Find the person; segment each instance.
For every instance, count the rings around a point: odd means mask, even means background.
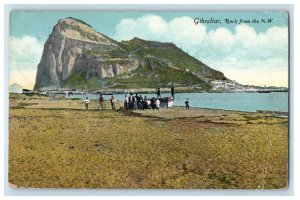
[[[185,105],[186,109],[189,109],[189,100],[190,99],[186,98]]]
[[[152,97],[150,101],[152,103],[150,103],[153,110],[154,110],[156,106],[155,97]]]
[[[175,98],[175,90],[173,85],[172,84],[171,91],[171,95],[173,98],[174,100]]]
[[[146,109],[150,109],[151,103],[150,99],[148,98],[146,101]]]
[[[104,99],[102,95],[103,94],[100,94],[99,101],[99,111],[101,107],[102,111],[104,108]]]
[[[133,108],[133,110],[137,110],[137,100],[135,96],[132,96]]]
[[[160,98],[161,96],[160,88],[157,88],[157,98]]]
[[[110,99],[112,109],[115,110],[115,108],[116,98],[112,95]]]
[[[142,109],[144,110],[148,109],[147,102],[147,96],[144,96],[144,98],[142,104]]]
[[[88,110],[89,100],[87,96],[84,101],[85,103],[85,109]]]
[[[131,92],[130,95],[128,99],[128,109],[131,109],[129,110],[133,109],[133,95]]]
[[[143,104],[145,100],[143,98],[141,94],[139,97],[138,109],[142,109],[143,108]]]
[[[124,104],[124,109],[127,110],[128,108],[128,99],[127,95],[125,95]]]
[[[140,102],[140,95],[139,97],[137,92],[135,96],[137,104],[137,106]]]
[[[157,98],[155,104],[157,109],[160,109],[160,102],[159,98]]]

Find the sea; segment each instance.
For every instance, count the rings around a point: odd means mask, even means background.
[[[258,110],[264,110],[273,111],[288,112],[288,107],[289,103],[288,92],[273,92],[269,93],[179,93],[175,94],[174,106],[185,106],[184,101],[188,98],[190,105],[190,107],[205,108],[219,109],[240,111],[255,112]],[[89,94],[85,95],[81,94],[74,94],[69,97],[72,98],[78,98],[85,99],[86,95],[91,99],[98,99],[100,95],[96,94]],[[125,94],[115,94],[116,100],[123,100]],[[143,97],[147,96],[147,98],[156,97],[156,94],[142,94]],[[171,96],[170,93],[162,93],[161,96],[166,97]],[[112,95],[103,95],[104,99],[108,100]]]

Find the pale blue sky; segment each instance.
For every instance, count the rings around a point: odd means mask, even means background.
[[[91,25],[95,30],[117,40],[128,40],[134,37],[137,37],[148,40],[154,40],[164,42],[172,42],[182,49],[214,69],[222,71],[229,78],[244,84],[286,86],[288,85],[288,14],[285,12],[227,12],[196,12],[192,11],[186,12],[154,12],[104,11],[12,11],[10,14],[10,59],[9,63],[10,75],[10,83],[16,82],[29,88],[33,86],[35,78],[36,69],[41,57],[43,46],[57,21],[62,18],[71,17],[80,19]],[[272,23],[228,24],[224,23],[225,18],[241,20],[239,19],[250,20],[273,19]],[[196,17],[207,19],[213,18],[221,20],[222,24],[203,24],[195,25],[193,21]]]
[[[171,21],[174,17],[189,16],[193,18],[198,17],[203,17],[208,19],[212,17],[216,19],[235,18],[250,19],[273,18],[274,22],[271,24],[251,24],[257,32],[262,32],[273,26],[287,27],[288,19],[287,13],[283,12],[215,12],[150,12],[143,12],[141,11],[137,12],[115,11],[63,11],[14,11],[10,13],[10,35],[18,37],[28,35],[39,38],[41,41],[45,41],[51,32],[53,27],[60,18],[72,17],[80,19],[91,25],[94,29],[111,37],[116,33],[116,25],[124,18],[137,18],[145,15],[146,14],[154,14],[162,17],[167,21]],[[220,25],[218,24],[207,24],[208,30],[217,29]],[[236,24],[226,25],[227,29],[233,30]]]

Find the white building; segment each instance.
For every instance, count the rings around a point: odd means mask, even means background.
[[[23,93],[23,89],[22,86],[19,85],[15,83],[9,86],[9,93],[15,93],[22,94]]]

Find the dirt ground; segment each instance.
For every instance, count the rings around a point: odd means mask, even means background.
[[[118,101],[117,110],[111,110],[109,105],[106,101],[106,110],[99,110],[97,101],[91,101],[88,112],[84,108],[84,104],[82,100],[19,95],[10,96],[9,125],[9,182],[19,187],[42,188],[136,188],[159,189],[175,188],[192,189],[223,188],[236,189],[273,189],[286,188],[288,183],[288,118],[277,118],[269,114],[237,112],[220,110],[175,108],[167,109],[139,111],[124,111],[119,109],[122,103]]]

